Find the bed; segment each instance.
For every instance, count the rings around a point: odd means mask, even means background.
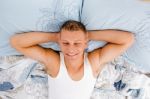
[[[48,97],[47,91],[48,91],[47,79],[47,75],[44,70],[44,66],[38,62],[34,60],[28,58],[24,56],[11,47],[9,41],[9,37],[17,33],[22,33],[32,31],[55,32],[59,31],[61,24],[67,20],[74,20],[83,22],[87,29],[88,30],[94,30],[115,29],[127,31],[132,32],[135,36],[136,40],[133,46],[129,49],[122,55],[111,62],[107,64],[97,79],[93,92],[91,96],[92,99],[127,99],[150,99],[150,97],[148,94],[150,87],[149,75],[150,71],[150,65],[149,61],[150,55],[150,40],[149,42],[150,34],[150,2],[141,0],[126,0],[124,1],[116,0],[56,0],[18,0],[8,1],[10,0],[1,0],[0,3],[0,42],[0,99],[47,99]],[[103,46],[108,42],[98,41],[90,41],[87,51],[89,52],[99,47]],[[47,42],[49,43],[41,44],[41,46],[59,51],[60,49],[57,44],[52,42]]]

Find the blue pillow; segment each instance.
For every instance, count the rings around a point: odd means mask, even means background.
[[[54,32],[59,31],[59,28],[60,26],[64,21],[72,19],[73,20],[79,20],[80,13],[82,2],[82,0],[0,0],[0,44],[0,56],[15,55],[21,55],[17,51],[10,46],[9,40],[10,36],[11,36],[17,33],[21,33],[31,31],[35,31]],[[58,46],[54,46],[55,49],[59,47]],[[52,44],[52,46],[54,45],[56,44]]]
[[[116,29],[120,30],[129,31],[135,34],[136,40],[134,45],[128,50],[126,52],[124,55],[125,58],[136,65],[139,69],[144,70],[148,72],[150,72],[150,61],[149,63],[150,55],[150,3],[148,2],[144,2],[144,0],[84,0],[83,5],[83,7],[81,13],[81,22],[83,22],[88,30],[97,30],[112,29]],[[89,46],[90,49],[93,50],[98,47],[102,47],[101,46],[97,46],[99,43],[100,42],[95,42],[92,44],[96,46],[94,47],[93,46],[91,47]]]

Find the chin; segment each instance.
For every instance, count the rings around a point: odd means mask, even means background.
[[[78,59],[79,55],[80,54],[72,55],[65,54],[66,58],[70,60],[73,60]]]

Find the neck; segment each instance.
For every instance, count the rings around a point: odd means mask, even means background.
[[[80,69],[84,64],[84,54],[83,56],[75,60],[70,60],[64,59],[66,67],[67,67],[67,69],[71,70],[75,70],[73,71]]]

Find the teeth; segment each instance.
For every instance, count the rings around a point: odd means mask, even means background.
[[[70,54],[68,55],[73,56],[75,55],[70,55]]]
[[[72,56],[77,55],[75,54],[69,54],[67,55]]]

